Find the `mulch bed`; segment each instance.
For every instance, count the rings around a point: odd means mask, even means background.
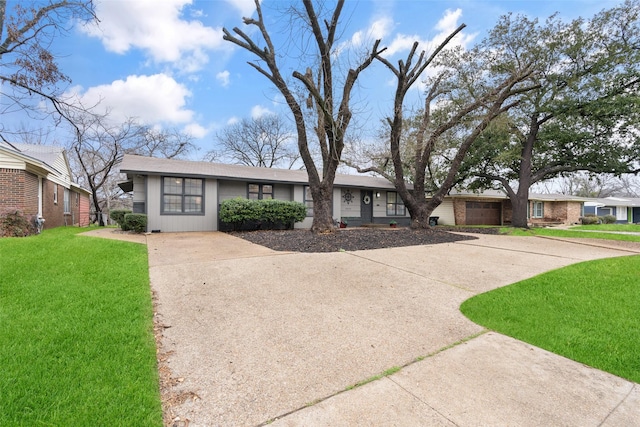
[[[277,251],[306,252],[324,252],[349,251],[421,245],[437,244],[476,239],[476,237],[451,233],[442,228],[426,230],[414,230],[407,228],[355,228],[353,229],[339,229],[332,233],[320,234],[315,234],[307,230],[266,230],[243,232],[228,232],[230,234]],[[451,231],[493,234],[498,234],[498,229],[482,228],[456,228]]]

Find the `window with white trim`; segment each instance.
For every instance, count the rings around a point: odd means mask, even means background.
[[[161,213],[166,214],[204,214],[204,180],[195,178],[169,177],[163,177],[162,182],[162,206]]]
[[[55,205],[57,205],[58,201],[58,185],[56,184],[54,184],[53,199],[54,206]]]
[[[544,214],[544,203],[540,201],[534,201],[533,204],[532,214],[532,218],[543,218]]]

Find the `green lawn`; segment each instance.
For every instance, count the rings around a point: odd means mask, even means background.
[[[545,236],[569,238],[586,238],[625,241],[631,241],[640,242],[640,236],[636,235],[631,235],[608,233],[606,231],[617,231],[615,230],[598,229],[603,232],[588,232],[571,229],[570,230],[553,228],[537,228],[523,229],[507,227],[503,227],[499,229],[502,234],[506,234],[520,236]]]
[[[0,239],[0,425],[87,426],[163,426],[158,382],[146,248],[142,245],[75,235],[87,229],[65,227],[46,231],[39,236]]]
[[[640,232],[640,224],[594,224],[592,225],[583,225],[571,227],[572,230],[589,230],[608,231],[631,232]]]
[[[461,307],[462,312],[473,321],[485,327],[635,382],[640,382],[640,256],[629,256],[581,263],[543,274],[533,278],[479,295],[464,302]]]

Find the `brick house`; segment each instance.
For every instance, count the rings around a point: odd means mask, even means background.
[[[0,212],[17,209],[29,218],[35,219],[39,216],[45,218],[44,228],[51,228],[68,225],[83,226],[89,225],[90,193],[73,182],[71,172],[66,153],[62,147],[0,142]]]

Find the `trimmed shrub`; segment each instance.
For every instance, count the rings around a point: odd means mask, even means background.
[[[599,219],[596,215],[590,214],[588,214],[583,217],[581,217],[581,223],[584,225],[588,225],[597,224],[601,221]]]
[[[132,211],[130,210],[123,209],[121,210],[114,210],[110,211],[110,216],[124,231],[123,225],[125,222],[125,215],[132,213]]]
[[[0,237],[24,237],[36,234],[35,222],[30,220],[20,211],[14,208],[14,210],[10,210],[0,213]]]
[[[221,222],[231,224],[234,230],[247,229],[258,229],[291,228],[294,223],[304,220],[306,216],[306,207],[303,203],[292,201],[284,201],[271,199],[261,200],[250,200],[242,198],[229,199],[221,202],[219,214]]]
[[[612,215],[606,215],[601,217],[600,217],[603,224],[614,224],[616,221],[616,217]]]
[[[147,214],[129,213],[124,216],[122,228],[124,230],[128,230],[133,231],[137,233],[142,233],[146,232],[147,224]]]

